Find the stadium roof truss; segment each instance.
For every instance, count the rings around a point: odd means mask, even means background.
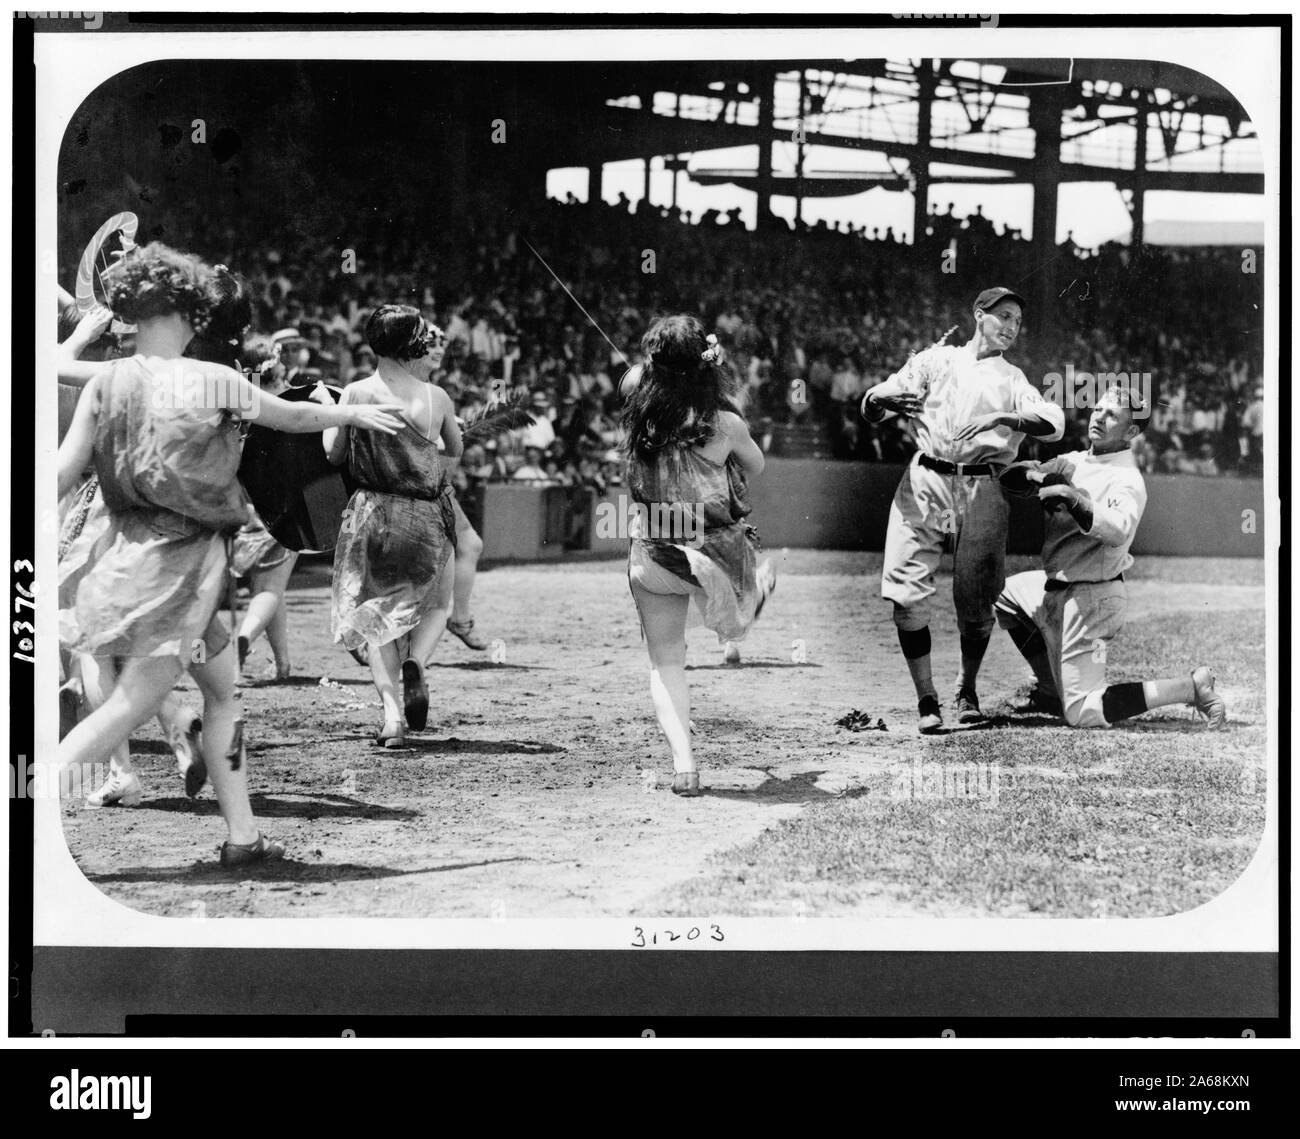
[[[605,90],[583,129],[569,135],[576,165],[669,155],[670,167],[703,184],[730,183],[759,193],[796,198],[849,196],[876,187],[915,193],[924,186],[946,183],[1031,183],[1039,196],[1052,196],[1061,182],[1105,181],[1129,192],[1136,241],[1141,239],[1141,194],[1154,190],[1263,193],[1263,175],[1252,127],[1234,96],[1208,78],[1183,67],[1146,61],[924,59],[841,62],[794,67],[779,63],[659,64],[653,72],[627,73],[623,92]],[[694,165],[689,155],[751,145],[761,159],[767,139],[766,161],[744,170]],[[814,169],[810,159],[822,148],[855,158],[843,169]]]
[[[1198,71],[1154,61],[1055,59],[883,59],[830,62],[662,63],[625,69],[587,90],[582,128],[568,135],[574,165],[590,167],[598,185],[601,164],[640,157],[645,162],[647,197],[651,159],[658,157],[678,176],[708,185],[732,184],[759,194],[759,227],[771,224],[771,196],[794,197],[796,225],[801,223],[805,198],[843,197],[878,188],[914,194],[914,233],[923,233],[930,186],[950,183],[1031,184],[1034,191],[1032,241],[1046,245],[1055,242],[1057,187],[1065,182],[1110,182],[1122,190],[1133,221],[1133,242],[1143,241],[1143,197],[1148,191],[1171,190],[1224,193],[1263,193],[1262,164],[1253,126],[1232,94]],[[702,152],[753,147],[755,164],[743,170],[713,167],[695,162]]]

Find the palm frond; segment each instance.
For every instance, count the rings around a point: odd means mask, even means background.
[[[501,433],[530,426],[536,421],[528,409],[528,397],[525,393],[507,401],[486,405],[477,412],[462,421],[462,437],[465,443],[483,442]]]

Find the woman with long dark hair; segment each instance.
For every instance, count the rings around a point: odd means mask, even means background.
[[[676,315],[657,319],[642,339],[644,362],[631,370],[620,385],[627,402],[622,418],[628,485],[634,503],[628,577],[650,657],[650,692],[659,723],[668,741],[674,765],[673,792],[693,797],[701,792],[691,744],[689,694],[685,676],[685,628],[692,599],[705,623],[725,644],[744,638],[776,582],[770,561],[757,565],[757,534],[745,521],[748,515],[747,480],[763,471],[764,457],[729,397],[729,380],[721,365],[721,349],[693,315]]]

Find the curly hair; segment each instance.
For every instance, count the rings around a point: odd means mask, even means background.
[[[285,375],[287,370],[281,359],[281,346],[268,337],[259,335],[251,337],[243,343],[238,362],[241,370],[250,373],[252,381],[260,386],[269,385],[274,388]]]
[[[696,316],[685,314],[658,318],[641,339],[645,361],[640,381],[629,397],[622,416],[625,452],[642,458],[668,447],[701,446],[714,435],[717,414],[724,410],[737,411],[731,399],[732,379],[716,360],[706,356],[709,346],[703,326]]]
[[[224,265],[217,265],[211,269],[206,282],[207,305],[206,316],[199,317],[195,336],[184,352],[187,357],[230,365],[236,361],[242,349],[245,334],[252,323],[251,303],[242,281]]]
[[[212,300],[209,290],[212,272],[202,260],[157,242],[153,242],[127,253],[104,273],[108,304],[116,315],[131,323],[176,313],[185,317],[197,333],[205,329]]]

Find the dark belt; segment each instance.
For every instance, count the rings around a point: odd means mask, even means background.
[[[1051,578],[1047,579],[1045,588],[1046,592],[1060,592],[1077,585],[1098,585],[1125,581],[1122,573],[1113,578],[1098,582],[1090,581],[1067,581]]]
[[[942,474],[965,476],[994,476],[997,472],[995,465],[986,463],[978,464],[958,464],[934,458],[922,452],[918,460],[921,465]]]
[[[453,491],[452,484],[448,481],[442,483],[437,491],[432,494],[414,494],[388,488],[368,486],[358,481],[353,482],[358,490],[363,490],[373,493],[384,494],[403,498],[414,501],[437,502],[445,496],[451,495]]]

